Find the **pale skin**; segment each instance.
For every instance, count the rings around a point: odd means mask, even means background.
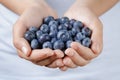
[[[79,66],[84,66],[88,64],[91,60],[95,58],[101,53],[103,46],[103,28],[102,24],[99,19],[99,16],[106,12],[108,10],[118,2],[118,0],[76,0],[73,4],[64,15],[65,16],[69,17],[70,19],[74,19],[82,21],[82,22],[92,30],[92,35],[91,40],[92,38],[92,44],[91,49],[85,47],[76,42],[74,42],[71,44],[71,48],[65,50],[65,52],[66,56],[64,58],[64,54],[62,51],[58,50],[44,49],[34,50],[32,51],[28,43],[24,38],[23,36],[25,32],[29,27],[34,26],[39,27],[39,26],[42,22],[42,20],[43,18],[49,16],[47,15],[55,16],[53,17],[57,18],[57,13],[43,0],[20,0],[22,1],[16,0],[0,0],[1,3],[16,13],[20,15],[20,17],[17,21],[14,26],[13,33],[14,38],[13,41],[16,48],[19,56],[34,63],[35,64],[42,66],[45,66],[51,68],[58,68],[64,71],[68,69],[69,68],[75,68]]]

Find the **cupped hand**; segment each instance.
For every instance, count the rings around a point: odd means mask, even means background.
[[[59,50],[55,51],[54,51],[50,49],[41,49],[31,50],[29,43],[24,39],[24,35],[27,30],[28,29],[33,26],[38,27],[42,24],[43,18],[47,17],[48,16],[54,16],[52,17],[57,18],[57,15],[55,11],[48,5],[42,0],[40,2],[40,3],[35,4],[26,9],[25,10],[21,15],[17,21],[14,25],[13,34],[13,42],[15,46],[17,49],[18,55],[23,58],[33,62],[34,63],[40,65],[44,65],[44,66],[49,64],[57,58],[60,58],[64,56],[61,52],[61,54],[56,54],[60,52]]]
[[[102,24],[99,19],[90,8],[86,6],[80,6],[79,3],[78,4],[77,2],[73,4],[70,8],[65,14],[64,16],[65,16],[71,19],[75,19],[80,21],[86,26],[92,30],[91,41],[92,39],[92,44],[90,48],[85,47],[80,44],[81,43],[75,42],[71,43],[71,48],[66,49],[65,52],[66,56],[62,59],[54,61],[51,65],[48,66],[53,67],[57,66],[53,64],[57,63],[60,65],[59,66],[59,68],[62,70],[67,70],[69,68],[76,68],[78,66],[84,66],[88,64],[91,60],[95,58],[101,53],[103,46],[103,31]],[[61,64],[59,64],[59,63],[63,63]],[[64,66],[61,65],[65,64],[64,65]]]

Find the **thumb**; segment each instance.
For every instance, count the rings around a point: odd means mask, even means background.
[[[17,21],[14,26],[13,31],[13,41],[14,45],[17,49],[23,53],[23,54],[18,53],[20,57],[21,56],[26,56],[24,55],[29,56],[30,55],[31,49],[29,44],[24,38],[24,33],[26,32],[27,28],[22,21]]]

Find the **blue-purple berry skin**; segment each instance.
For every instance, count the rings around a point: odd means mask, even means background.
[[[60,18],[60,23],[63,24],[67,22],[69,22],[69,18],[67,17],[64,17]]]
[[[71,19],[69,22],[72,27],[74,23],[75,22],[77,21],[75,19]]]
[[[74,28],[72,28],[71,32],[74,37],[77,33],[78,31],[78,30]]]
[[[58,30],[60,31],[61,30],[67,30],[67,27],[63,24],[62,24],[58,26]]]
[[[75,38],[80,41],[84,39],[85,38],[85,34],[84,36],[80,31],[79,33],[77,33]]]
[[[36,35],[35,36],[34,32],[30,31],[27,31],[24,36],[25,39],[29,41],[33,41],[31,40],[35,39]]]
[[[88,27],[84,27],[83,29],[82,27],[82,33],[86,35],[88,37],[90,37],[92,33],[92,32]]]
[[[70,36],[68,32],[66,31],[68,30],[63,30],[59,31],[57,35],[57,39],[60,40],[64,41],[64,42],[70,39]]]
[[[42,46],[42,48],[48,48],[52,49],[52,43],[48,41],[46,42],[44,42]]]
[[[60,24],[60,20],[62,19],[58,18],[54,20],[58,23],[59,26]]]
[[[39,43],[43,44],[45,42],[50,40],[50,36],[47,34],[42,34],[38,39]]]
[[[38,38],[44,33],[40,30],[38,30],[36,33],[36,37]]]
[[[64,24],[67,29],[67,30],[71,30],[72,29],[72,25],[69,24],[71,23],[64,23]]]
[[[47,16],[49,17],[44,18],[43,22],[45,22],[43,23],[48,25],[50,21],[54,20],[54,17],[50,16]]]
[[[81,21],[78,21],[74,22],[73,26],[74,28],[78,27],[79,29],[83,28],[84,25],[83,24]]]
[[[39,43],[37,39],[33,39],[31,42],[31,48],[34,49],[38,49],[39,47]]]
[[[50,31],[57,31],[58,29],[56,25],[51,25],[50,27]]]
[[[57,36],[57,31],[51,31],[49,34],[50,37],[53,38]]]
[[[40,28],[40,30],[44,33],[49,33],[50,29],[48,25],[44,24],[42,24]]]
[[[59,40],[58,40],[54,42],[53,47],[54,50],[59,49],[61,50],[64,49],[64,45],[65,46],[63,41]]]
[[[71,43],[74,41],[70,40],[66,42],[66,48],[70,48],[71,47]]]
[[[52,38],[51,41],[52,44],[55,44],[53,43],[57,41],[57,38]]]
[[[36,27],[31,27],[30,26],[29,31],[35,32],[39,29]]]
[[[92,43],[90,38],[86,37],[88,38],[84,38],[82,41],[82,45],[86,47],[89,47],[90,48],[91,43]]]
[[[58,22],[54,20],[53,20],[49,22],[49,26],[54,25],[58,26]]]

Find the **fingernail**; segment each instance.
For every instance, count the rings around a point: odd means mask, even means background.
[[[27,52],[27,48],[23,46],[22,49],[22,51],[26,56]]]
[[[63,64],[67,64],[67,60],[62,61],[65,63]]]
[[[60,62],[56,62],[57,67],[58,66],[61,66],[61,63]]]
[[[54,55],[54,52],[50,53],[47,55],[50,56]]]
[[[74,54],[73,52],[68,52],[70,53],[64,53],[67,55],[72,57]]]

